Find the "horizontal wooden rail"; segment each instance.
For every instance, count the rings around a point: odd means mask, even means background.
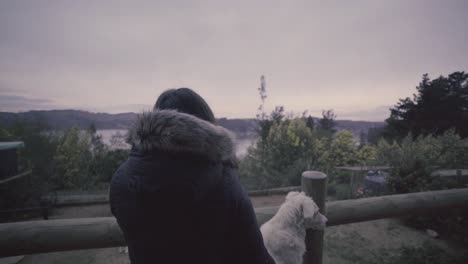
[[[125,242],[122,233],[113,217],[105,217],[101,218],[90,218],[36,221],[0,224],[0,257],[60,251],[123,246]],[[421,214],[437,211],[438,214],[444,209],[468,207],[468,188],[405,194],[330,202],[327,205],[328,226],[330,226],[399,216]],[[260,225],[269,220],[277,211],[278,207],[256,208],[257,221]]]
[[[301,191],[301,186],[293,186],[291,187],[278,188],[268,189],[259,190],[249,191],[248,194],[250,196],[264,196],[273,195],[286,194],[292,191]]]
[[[56,196],[51,195],[47,197],[44,197],[45,200],[49,200],[54,206],[78,206],[83,205],[102,204],[109,203],[109,197],[107,193],[85,194],[67,194],[63,193]],[[301,186],[291,186],[293,187],[278,188],[259,190],[249,191],[248,194],[250,196],[263,196],[281,194],[286,194],[291,191],[301,191]]]
[[[53,205],[58,207],[67,206],[74,206],[87,205],[102,204],[109,203],[109,195],[107,194],[79,194],[77,195],[57,195],[54,202],[52,202]]]
[[[121,231],[114,217],[102,217],[100,218],[86,218],[34,221],[0,224],[0,257],[31,254],[60,251],[111,247],[122,246],[125,242]]]
[[[436,215],[443,215],[443,212],[455,208],[468,208],[468,187],[461,189],[457,189],[438,191],[414,193],[403,194],[342,201],[331,202],[327,204],[327,216],[329,220],[326,226],[331,226],[359,222],[387,218],[404,216],[409,215],[420,215],[430,213],[436,213]]]
[[[45,220],[47,220],[49,215],[49,210],[50,208],[46,206],[41,206],[39,207],[32,207],[26,208],[14,209],[4,210],[0,211],[0,215],[4,215],[9,216],[13,215],[14,216],[20,213],[40,212]]]
[[[12,181],[16,179],[18,179],[31,174],[32,172],[32,170],[28,170],[28,171],[23,172],[17,175],[9,177],[10,178],[0,180],[0,184],[2,184]]]
[[[468,188],[462,188],[460,189],[413,193],[384,196],[349,200],[335,201],[326,203],[326,209],[328,221],[326,226],[332,226],[359,222],[410,215],[418,215],[453,209],[454,208],[468,208]],[[269,220],[277,211],[278,207],[265,207],[255,209],[258,223],[263,223]]]

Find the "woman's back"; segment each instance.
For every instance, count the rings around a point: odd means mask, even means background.
[[[127,161],[121,166],[112,179],[110,195],[112,211],[122,229],[128,244],[131,263],[188,263],[273,263],[264,246],[250,201],[238,181],[232,159],[234,152],[229,134],[221,128],[192,116],[174,111],[162,110],[141,116],[130,132],[130,141],[135,148]]]

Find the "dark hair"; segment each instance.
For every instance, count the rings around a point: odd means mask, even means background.
[[[188,88],[180,88],[176,89],[170,89],[163,92],[158,98],[154,106],[153,110],[160,109],[173,109],[183,113],[186,113],[192,115],[209,122],[215,124],[216,122],[214,115],[212,111],[204,99],[199,95],[192,90]]]

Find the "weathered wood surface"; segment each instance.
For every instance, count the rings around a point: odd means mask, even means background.
[[[11,217],[11,216],[16,217],[17,214],[26,213],[36,212],[40,212],[43,217],[43,219],[47,220],[49,216],[49,210],[50,208],[46,206],[41,206],[37,207],[32,207],[26,208],[14,209],[4,210],[0,211],[0,215],[3,215]]]
[[[395,217],[411,215],[418,215],[437,212],[443,213],[444,211],[456,208],[468,208],[468,188],[437,191],[392,195],[358,199],[328,202],[326,204],[326,215],[328,219],[327,226],[332,226]],[[275,214],[278,209],[277,207],[265,207],[256,209],[257,220],[260,225],[269,220]]]
[[[122,246],[125,242],[121,231],[114,217],[103,217],[101,218],[86,218],[55,220],[32,221],[3,224],[0,225],[0,257],[22,255],[38,253],[84,249],[100,248]]]
[[[52,204],[59,207],[64,206],[76,206],[81,205],[102,204],[109,203],[109,197],[108,193],[102,192],[101,193],[89,194],[68,194],[64,193],[56,196],[51,195],[47,197],[43,197],[47,200]],[[264,196],[282,194],[286,194],[292,191],[300,191],[302,186],[291,186],[293,187],[278,188],[259,190],[252,191],[248,192],[248,196]]]
[[[32,172],[32,170],[28,170],[28,171],[23,172],[14,176],[8,177],[10,178],[0,180],[0,184],[2,184],[12,181],[16,179],[18,179],[31,174]]]
[[[60,251],[121,246],[126,245],[121,232],[113,216],[102,218],[90,218],[36,221],[0,224],[0,257]],[[420,214],[454,208],[468,208],[468,188],[449,190],[385,196],[343,201],[327,202],[327,209],[328,226],[344,224],[399,216]],[[259,226],[269,220],[277,211],[278,207],[256,208],[257,221]]]
[[[107,194],[88,194],[84,195],[59,195],[52,199],[55,199],[51,201],[54,206],[74,206],[83,205],[102,204],[109,203],[109,195]]]
[[[351,171],[360,172],[366,172],[370,170],[389,170],[393,168],[389,166],[341,166],[339,167],[335,167],[338,169]]]
[[[327,189],[327,177],[324,173],[316,171],[307,171],[302,174],[301,182],[302,186],[302,191],[304,192],[313,199],[319,208],[322,214],[326,215],[326,204],[325,204]],[[305,264],[322,264],[323,245],[324,235],[324,230],[313,230],[309,229],[306,233],[305,243],[306,247],[306,251],[304,255],[303,262]]]
[[[446,170],[442,169],[440,170],[436,170],[431,173],[431,176],[451,177],[454,177],[458,175],[465,177],[468,176],[468,169],[444,169]]]
[[[446,210],[453,208],[457,208],[468,207],[468,188],[457,189],[438,191],[414,193],[385,196],[367,198],[332,202],[327,203],[327,210],[328,226],[338,225],[366,221],[408,215],[416,215],[434,212]]]
[[[51,195],[47,198],[56,206],[71,206],[93,204],[98,204],[109,203],[108,194],[105,190],[93,193],[75,193],[67,194],[67,192],[60,193],[55,197]],[[281,194],[286,194],[291,191],[300,191],[302,186],[293,186],[291,187],[278,188],[259,190],[249,191],[248,194],[250,196],[263,196]],[[387,166],[361,166],[357,167],[336,167],[339,169],[355,171],[367,171],[372,169],[375,170],[386,170],[392,168]],[[434,172],[433,171],[432,175],[449,176],[456,176],[457,170],[438,170]],[[462,176],[468,175],[468,170],[461,170]]]
[[[264,196],[282,194],[286,194],[292,191],[301,191],[301,186],[291,186],[293,187],[278,188],[259,190],[249,191],[248,194],[250,196]]]

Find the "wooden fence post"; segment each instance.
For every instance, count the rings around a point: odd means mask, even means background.
[[[320,212],[326,216],[326,209],[325,205],[327,185],[327,177],[324,173],[316,171],[307,171],[302,174],[302,191],[312,198],[320,209]],[[304,256],[303,263],[306,264],[322,264],[323,244],[324,230],[307,230],[306,237],[306,252]]]

